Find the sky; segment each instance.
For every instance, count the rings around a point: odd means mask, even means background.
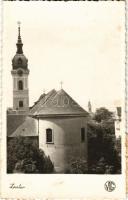
[[[124,65],[125,53],[124,49],[125,23],[124,19],[125,15],[124,8],[125,4],[123,1],[93,2],[43,2],[39,1],[33,2],[8,2],[4,2],[4,6],[3,43],[3,70],[5,94],[7,94],[7,107],[12,107],[12,79],[11,72],[12,66],[11,61],[16,52],[16,46],[18,31],[17,21],[21,21],[21,36],[22,38],[24,55],[28,58],[28,67],[30,71],[29,80],[29,91],[30,107],[37,100],[44,90],[47,92],[54,88],[58,91],[60,88],[60,82],[63,81],[63,89],[84,108],[87,110],[88,101],[91,101],[93,112],[96,108],[105,107],[111,110],[115,109],[116,106],[120,106],[123,97],[124,85]]]

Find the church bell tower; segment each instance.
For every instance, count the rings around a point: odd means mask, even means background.
[[[19,111],[19,113],[23,113],[28,111],[29,109],[29,96],[28,79],[29,72],[28,67],[28,60],[23,53],[23,48],[22,50],[23,45],[20,33],[20,22],[18,22],[18,38],[16,46],[17,46],[17,51],[15,56],[13,57],[12,62],[12,68],[11,72],[13,80],[13,109]]]

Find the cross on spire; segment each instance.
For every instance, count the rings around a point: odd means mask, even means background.
[[[43,89],[43,93],[45,94],[45,89]]]
[[[61,81],[60,83],[60,87],[62,90],[63,82],[64,81]]]

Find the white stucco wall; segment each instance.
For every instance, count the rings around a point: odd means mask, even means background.
[[[115,134],[116,138],[119,138],[121,135],[121,121],[117,120],[115,122]]]
[[[86,118],[82,117],[76,118],[59,118],[61,119],[56,118],[52,119],[39,119],[39,148],[43,149],[45,153],[45,154],[50,156],[50,158],[54,164],[55,170],[58,172],[63,173],[65,169],[67,169],[69,163],[72,157],[73,158],[79,157],[77,158],[84,157],[87,161],[87,129]],[[46,129],[50,127],[53,131],[53,144],[47,144],[46,141]],[[84,127],[85,129],[85,141],[81,143],[81,128]]]
[[[19,69],[17,70],[12,70],[13,86],[13,109],[16,110],[17,110],[17,109],[22,111],[23,110],[27,110],[28,112],[29,106],[29,93],[28,80],[28,76],[29,72],[24,70],[20,69],[23,73],[21,77],[17,72]],[[18,82],[21,81],[23,82],[23,90],[19,90],[18,87]],[[19,101],[23,101],[23,107],[19,107]]]

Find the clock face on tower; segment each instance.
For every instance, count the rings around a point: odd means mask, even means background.
[[[23,71],[22,70],[18,70],[17,74],[20,76],[24,75],[23,74]]]

